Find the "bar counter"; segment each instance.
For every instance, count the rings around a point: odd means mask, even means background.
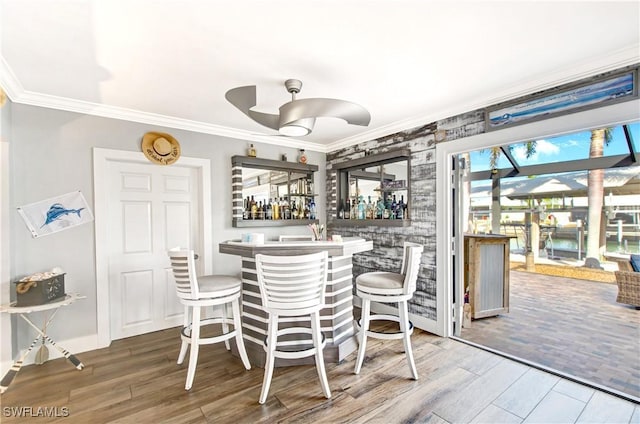
[[[327,250],[329,257],[327,284],[325,298],[325,307],[321,312],[321,327],[326,339],[324,351],[325,361],[338,363],[355,350],[357,346],[353,325],[352,255],[374,249],[372,241],[354,237],[345,237],[342,242],[324,241],[266,241],[262,244],[248,243],[237,240],[226,241],[219,244],[220,253],[240,256],[242,260],[242,316],[245,345],[252,366],[263,367],[265,362],[264,341],[267,335],[268,314],[262,309],[254,256],[258,254],[277,255],[292,255],[313,253]],[[276,367],[314,362],[314,357],[293,360],[276,359]],[[298,325],[309,325],[309,318],[291,319]],[[297,341],[293,340],[289,344],[295,346]]]

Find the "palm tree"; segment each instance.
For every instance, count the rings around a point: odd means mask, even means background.
[[[597,169],[588,171],[588,211],[587,218],[588,228],[586,252],[587,258],[594,258],[599,260],[604,252],[604,246],[601,246],[600,239],[601,220],[604,195],[603,185],[604,173],[604,169]],[[612,128],[593,129],[591,133],[589,158],[603,157],[604,146],[609,144],[612,138]]]
[[[490,156],[489,159],[489,163],[492,174],[492,179],[499,178],[497,171],[498,162],[501,155],[502,155],[504,146],[493,147],[489,151]],[[499,200],[492,201],[491,209],[492,217],[492,231],[499,234],[501,218],[501,209]],[[528,159],[536,153],[536,140],[529,140],[520,144],[525,147],[525,155]],[[510,154],[516,146],[516,144],[507,145]],[[493,180],[494,184],[498,184],[499,180]]]

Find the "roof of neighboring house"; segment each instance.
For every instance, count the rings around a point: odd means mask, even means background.
[[[565,173],[551,174],[522,178],[510,178],[501,180],[501,195],[513,199],[526,199],[531,198],[535,199],[553,197],[581,197],[587,195],[588,183],[588,171],[575,171]],[[603,184],[605,195],[640,195],[640,166],[624,168],[614,168],[604,170],[604,177]],[[472,185],[471,192],[471,197],[478,197],[491,196],[491,180]]]

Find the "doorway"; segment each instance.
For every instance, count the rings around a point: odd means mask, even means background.
[[[453,159],[459,154],[478,149],[484,149],[516,142],[520,140],[531,140],[550,137],[587,130],[596,127],[609,127],[638,120],[638,101],[632,101],[627,103],[575,114],[559,118],[553,118],[537,123],[529,124],[468,138],[457,147],[453,145],[445,146],[456,142],[439,144],[436,149],[437,164],[451,164]],[[442,272],[442,279],[438,278],[439,284],[443,286],[448,296],[447,303],[453,310],[447,327],[450,336],[459,336],[462,319],[464,289],[460,277],[452,272],[455,265],[459,265],[462,260],[462,240],[455,238],[455,229],[456,219],[453,213],[456,198],[449,195],[443,205],[438,204],[438,222],[447,223],[438,228],[438,273]],[[452,193],[454,188],[451,177],[439,181],[438,191],[443,190],[447,193]],[[438,171],[437,176],[442,177],[442,173]],[[439,196],[439,200],[445,200],[443,196]]]
[[[183,310],[175,296],[166,250],[178,245],[192,248],[199,252],[199,273],[211,273],[211,240],[210,167],[209,160],[183,157],[170,167],[151,164],[141,152],[129,152],[95,148],[94,153],[95,208],[96,224],[96,264],[98,341],[99,347],[108,346],[112,340],[181,325]]]

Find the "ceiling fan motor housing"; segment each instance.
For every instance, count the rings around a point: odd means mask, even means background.
[[[293,94],[295,93],[299,93],[301,89],[302,85],[302,81],[295,79],[289,79],[285,81],[285,86],[288,92]]]

